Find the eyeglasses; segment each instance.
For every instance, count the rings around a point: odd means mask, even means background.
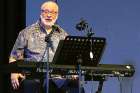
[[[49,14],[54,14],[52,15],[59,13],[56,11],[50,11],[46,9],[47,10],[41,10],[42,13]]]

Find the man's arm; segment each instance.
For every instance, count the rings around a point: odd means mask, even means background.
[[[16,62],[18,60],[23,60],[24,58],[23,54],[24,55],[25,38],[24,35],[21,33],[19,33],[18,37],[11,52],[11,54],[9,58],[9,63]],[[26,77],[24,76],[20,73],[11,73],[11,82],[13,89],[18,89],[19,85],[20,85],[19,82],[19,78],[23,79]]]

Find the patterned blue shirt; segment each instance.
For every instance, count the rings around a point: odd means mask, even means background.
[[[10,58],[13,58],[17,60],[21,60],[22,59],[28,61],[33,61],[40,62],[38,61],[47,62],[49,59],[49,62],[52,62],[53,58],[54,55],[58,45],[59,41],[62,40],[68,35],[60,26],[56,25],[57,27],[58,28],[53,31],[50,32],[53,32],[49,35],[49,42],[45,42],[47,41],[44,39],[48,37],[48,33],[47,35],[46,30],[43,26],[42,27],[40,21],[35,22],[37,23],[30,25],[32,26],[27,27],[20,32],[15,43],[13,48],[11,52]],[[48,51],[49,49],[49,53]]]

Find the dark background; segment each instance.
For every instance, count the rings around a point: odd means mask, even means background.
[[[26,0],[0,0],[0,13],[1,11],[0,16],[0,65],[5,64],[9,63],[8,62],[8,57],[10,52],[12,48],[16,38],[20,30],[24,28],[25,26],[25,17],[26,19],[25,15],[26,5]],[[4,74],[0,73],[0,93],[9,93],[9,77],[8,79],[9,75],[8,74]]]

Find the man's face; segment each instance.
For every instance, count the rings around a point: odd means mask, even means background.
[[[41,16],[41,21],[42,21],[44,25],[49,26],[55,25],[54,24],[56,21],[58,17],[58,7],[55,3],[51,2],[52,3],[46,3],[42,5],[41,9],[41,13],[40,18]]]

